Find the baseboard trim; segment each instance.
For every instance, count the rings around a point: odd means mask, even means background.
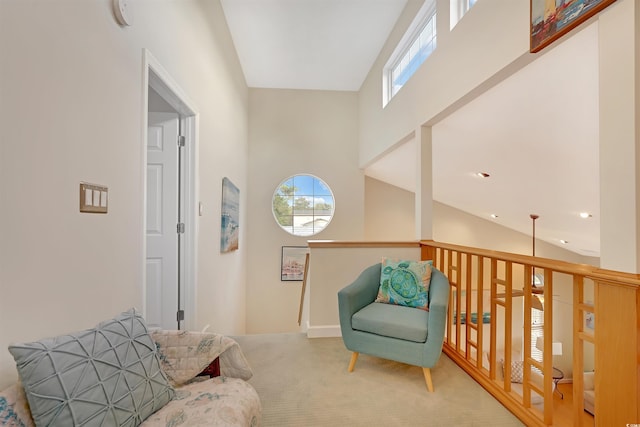
[[[307,338],[316,338],[337,337],[341,337],[341,333],[340,326],[338,325],[314,326],[310,326],[307,322]]]

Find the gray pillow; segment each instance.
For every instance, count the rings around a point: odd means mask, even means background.
[[[23,384],[35,423],[39,426],[137,426],[172,399],[174,392],[161,368],[155,345],[149,334],[143,318],[133,308],[110,320],[102,322],[92,329],[29,343],[14,344],[8,347],[15,360],[20,378]]]

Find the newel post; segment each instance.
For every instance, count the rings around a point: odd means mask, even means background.
[[[622,426],[634,423],[640,423],[639,404],[640,394],[639,345],[640,317],[640,289],[636,286],[604,281],[596,281],[595,294],[595,389],[596,393],[595,406],[595,426]]]

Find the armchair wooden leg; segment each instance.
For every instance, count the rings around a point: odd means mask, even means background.
[[[351,358],[348,369],[348,372],[352,372],[354,369],[356,362],[358,358],[359,354],[358,352],[353,352]]]
[[[428,390],[429,392],[433,392],[433,386],[431,377],[430,368],[427,368],[423,367],[423,372]]]

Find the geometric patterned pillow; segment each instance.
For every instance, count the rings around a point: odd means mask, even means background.
[[[379,302],[400,305],[428,310],[428,294],[431,275],[431,267],[432,261],[400,261],[383,258],[381,268],[380,286],[375,302]]]
[[[60,426],[84,425],[89,426],[137,426],[172,399],[175,393],[161,369],[155,345],[149,334],[143,318],[133,309],[110,320],[102,322],[93,329],[32,342],[12,345],[8,349],[15,359],[19,375],[26,393],[35,425]]]
[[[515,383],[523,383],[523,376],[524,366],[523,361],[511,361],[511,373],[510,382]],[[503,368],[503,377],[504,375],[504,359],[501,359],[502,364]]]

